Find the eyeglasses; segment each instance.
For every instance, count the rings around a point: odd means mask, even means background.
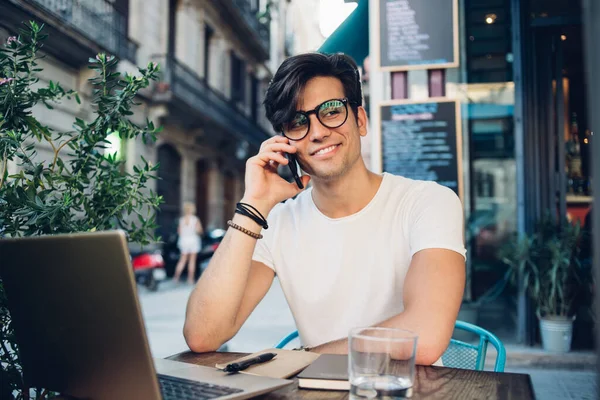
[[[331,129],[337,128],[341,126],[346,122],[348,115],[347,105],[350,101],[346,98],[341,99],[334,99],[328,100],[319,105],[312,110],[306,111],[297,111],[291,121],[283,125],[282,132],[284,136],[291,140],[298,141],[303,139],[308,133],[310,129],[310,115],[315,114],[320,123],[324,126]]]

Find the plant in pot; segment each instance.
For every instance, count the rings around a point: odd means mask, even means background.
[[[154,214],[161,201],[160,197],[147,188],[148,181],[155,178],[157,167],[143,160],[143,165],[134,166],[132,172],[126,172],[125,161],[107,151],[110,145],[108,135],[117,134],[124,140],[134,140],[139,137],[146,141],[154,141],[158,130],[149,121],[142,127],[130,121],[137,93],[157,77],[158,65],[152,64],[139,70],[139,76],[122,75],[116,71],[117,62],[114,57],[100,54],[90,60],[90,67],[96,76],[90,80],[93,90],[91,96],[83,99],[90,102],[94,112],[87,121],[77,118],[71,131],[58,131],[40,122],[32,111],[36,105],[44,105],[51,110],[56,103],[62,101],[73,107],[80,102],[78,94],[72,91],[66,91],[57,83],[42,84],[37,76],[42,70],[38,64],[40,48],[45,37],[40,26],[31,21],[18,37],[10,37],[6,43],[0,46],[0,237],[15,237],[104,230],[119,228],[126,231],[129,240],[144,245],[155,240],[153,233],[155,229]],[[45,398],[52,394],[42,388],[29,388],[24,379],[20,360],[19,345],[16,341],[7,302],[0,278],[0,398],[9,397],[18,399]],[[50,149],[50,157],[38,154],[39,147]],[[18,168],[9,173],[11,162]]]
[[[579,243],[581,236],[581,228],[579,223],[572,223],[564,219],[556,220],[548,212],[538,223],[534,234],[517,237],[510,241],[502,248],[500,257],[510,268],[513,283],[520,279],[530,298],[535,305],[544,349],[551,352],[569,352],[571,344],[576,301],[584,285],[582,278],[582,271],[579,260]]]

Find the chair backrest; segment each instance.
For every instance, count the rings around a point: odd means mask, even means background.
[[[494,370],[496,372],[503,372],[506,358],[506,354],[504,346],[500,340],[494,335],[485,329],[469,323],[461,321],[456,321],[455,328],[475,334],[479,337],[479,343],[476,345],[468,343],[455,339],[451,339],[449,346],[442,356],[442,361],[445,366],[455,368],[478,370],[483,370],[487,352],[488,343],[491,343],[497,351],[497,355]],[[279,341],[274,348],[283,348],[291,341],[298,337],[298,331],[294,331]]]
[[[274,347],[278,349],[282,349],[284,347],[290,342],[299,336],[298,331],[296,330],[286,336],[277,343]]]
[[[506,359],[506,354],[504,346],[500,340],[492,333],[478,326],[462,321],[456,321],[455,329],[466,331],[477,335],[479,340],[477,344],[473,344],[454,339],[451,339],[449,346],[442,356],[442,361],[445,366],[455,368],[478,370],[483,370],[487,353],[487,347],[490,342],[497,351],[496,363],[495,361],[494,372],[503,372]]]

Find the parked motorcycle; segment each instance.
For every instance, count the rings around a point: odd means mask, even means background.
[[[201,250],[198,254],[196,262],[196,278],[198,278],[201,273],[201,268],[202,264],[211,258],[224,237],[226,231],[223,229],[213,229],[205,232],[205,233],[202,237],[202,246]],[[165,269],[167,277],[172,277],[174,274],[175,268],[180,257],[180,252],[177,245],[178,236],[177,233],[170,235],[163,245],[162,255],[165,262]]]
[[[165,264],[163,257],[159,249],[158,251],[144,252],[131,252],[131,261],[135,277],[137,283],[146,287],[151,291],[157,291],[160,282],[166,279]]]

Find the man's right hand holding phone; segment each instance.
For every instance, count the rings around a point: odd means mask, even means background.
[[[302,191],[295,182],[288,182],[277,173],[277,167],[280,165],[288,165],[289,161],[282,153],[296,154],[296,148],[289,144],[289,139],[279,135],[268,139],[262,143],[258,154],[248,159],[246,164],[245,183],[245,193],[242,202],[250,204],[255,207],[266,217],[273,207],[279,203],[295,196]],[[299,177],[305,188],[311,179],[307,174]]]
[[[252,259],[259,233],[263,227],[255,219],[235,212],[231,221],[237,228],[229,229],[211,260],[206,270],[202,274],[188,302],[184,335],[188,344],[193,351],[200,352],[215,351],[224,343],[235,335],[255,306],[271,286],[275,275],[272,269]],[[265,219],[276,204],[296,195],[302,191],[295,182],[288,182],[277,174],[277,166],[289,164],[283,153],[296,154],[296,148],[289,144],[289,140],[282,136],[275,136],[262,143],[259,153],[249,159],[246,164],[245,183],[245,193],[241,202],[256,208]],[[301,182],[306,186],[310,180],[309,176],[301,176]]]

